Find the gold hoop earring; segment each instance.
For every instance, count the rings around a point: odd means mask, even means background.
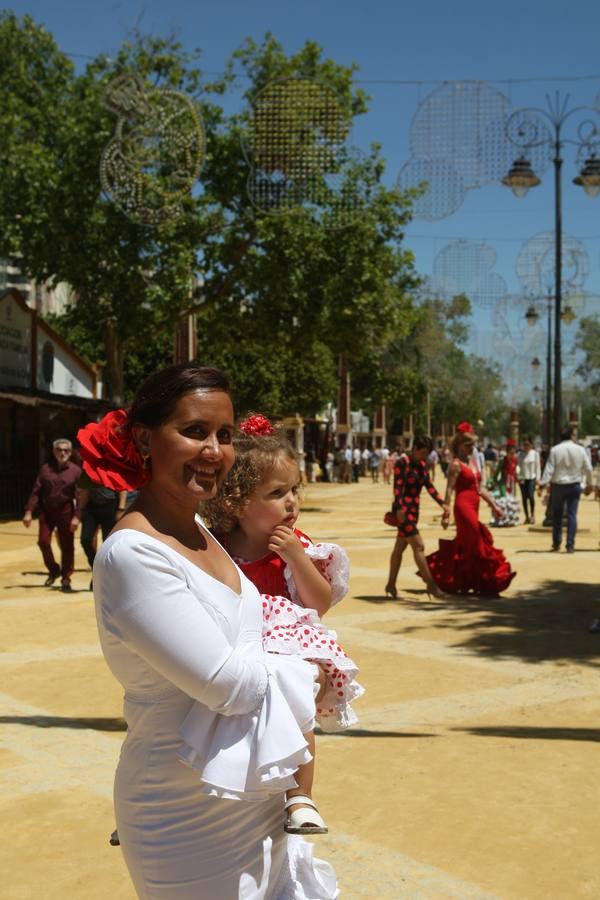
[[[144,470],[149,468],[150,453],[146,451],[146,452],[141,454],[142,456]]]

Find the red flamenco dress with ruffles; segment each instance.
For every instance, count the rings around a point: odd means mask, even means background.
[[[454,512],[457,536],[452,540],[440,540],[438,550],[426,558],[434,579],[441,589],[449,593],[466,593],[470,591],[483,596],[496,596],[507,588],[516,574],[511,568],[502,551],[494,546],[491,532],[478,518],[480,500],[479,487],[481,475],[460,461],[460,471],[456,481]]]

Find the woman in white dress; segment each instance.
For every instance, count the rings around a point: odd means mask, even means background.
[[[150,377],[141,388],[128,415],[120,409],[79,432],[84,468],[93,481],[141,489],[138,497],[98,552],[94,566],[94,589],[100,638],[108,666],[124,687],[124,715],[129,725],[115,779],[115,812],[122,850],[138,896],[147,900],[325,900],[338,896],[335,874],[328,864],[312,858],[312,846],[284,831],[284,795],[299,764],[310,759],[303,736],[314,722],[315,666],[297,657],[264,654],[261,639],[262,618],[261,597],[195,515],[199,501],[213,497],[233,462],[233,414],[227,378],[221,372],[191,363],[170,368]],[[205,706],[204,764],[190,769],[179,760],[180,727],[195,700]]]

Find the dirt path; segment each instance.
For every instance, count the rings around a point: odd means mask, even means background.
[[[519,574],[503,599],[429,601],[408,557],[399,577],[400,601],[384,601],[382,593],[393,532],[381,523],[390,488],[362,481],[359,485],[312,485],[307,489],[300,524],[313,538],[336,540],[348,550],[352,564],[351,594],[327,619],[359,666],[367,693],[357,706],[361,722],[350,734],[319,737],[316,793],[331,834],[314,842],[338,870],[343,899],[499,898],[505,900],[600,898],[596,829],[600,796],[595,765],[600,734],[600,635],[588,634],[587,625],[600,611],[599,505],[588,498],[580,505],[580,532],[575,555],[549,553],[549,533],[520,527],[493,532]],[[15,522],[0,524],[0,766],[2,782],[0,813],[5,828],[0,848],[3,894],[8,900],[107,900],[135,900],[119,850],[108,847],[106,837],[112,827],[112,778],[123,733],[120,690],[106,668],[98,646],[87,568],[79,548],[73,595],[41,587],[44,577],[34,534]],[[422,535],[432,550],[442,534],[435,505],[425,496]]]

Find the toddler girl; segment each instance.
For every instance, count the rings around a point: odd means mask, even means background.
[[[256,585],[262,596],[263,616],[263,645],[268,652],[296,655],[318,664],[325,676],[316,699],[316,717],[323,731],[337,731],[358,721],[349,703],[364,692],[355,679],[357,668],[337,643],[336,634],[323,626],[318,619],[345,595],[348,583],[349,565],[345,552],[335,544],[314,543],[295,526],[299,511],[298,492],[301,478],[296,454],[283,433],[277,431],[263,416],[253,416],[240,425],[241,434],[234,439],[236,461],[219,495],[204,506],[202,513],[209,521],[216,535],[245,575]],[[296,786],[286,792],[287,820],[284,827],[290,833],[310,834],[325,833],[327,829],[312,800],[311,794],[314,763],[312,759],[299,767],[295,774]],[[312,731],[304,735],[312,758],[314,754],[314,735]]]

